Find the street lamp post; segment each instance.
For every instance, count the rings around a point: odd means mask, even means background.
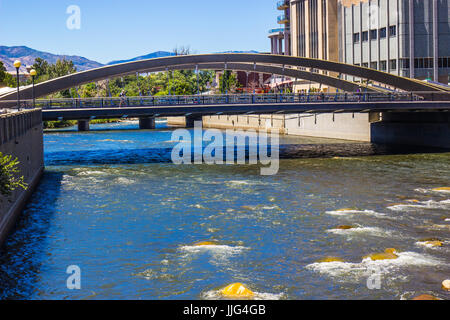
[[[16,68],[17,80],[17,103],[18,111],[22,110],[21,109],[20,104],[20,92],[19,85],[20,87],[19,78],[19,69],[21,66],[21,62],[20,60],[16,60],[14,63],[14,67]]]
[[[196,65],[196,69],[195,70],[196,74],[197,88],[197,95],[200,95],[199,79],[199,72],[198,65]]]
[[[30,74],[32,78],[32,96],[33,104],[33,108],[35,108],[35,93],[34,88],[35,82],[35,78],[37,74],[36,70],[35,69],[31,69],[33,70],[30,70]]]

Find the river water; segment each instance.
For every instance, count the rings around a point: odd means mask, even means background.
[[[261,299],[407,299],[426,292],[445,299],[450,296],[441,289],[441,282],[450,277],[450,193],[433,191],[434,188],[450,186],[450,153],[422,153],[389,155],[390,151],[382,147],[334,140],[299,137],[281,138],[282,158],[278,175],[261,176],[257,165],[175,165],[167,161],[167,148],[172,148],[171,131],[159,122],[157,130],[139,131],[135,122],[91,126],[95,129],[85,134],[70,130],[45,133],[46,172],[40,185],[0,254],[0,299],[219,299],[219,289],[234,282],[244,283]],[[66,269],[72,265],[80,266],[81,274],[81,290],[68,290]],[[399,259],[372,261],[362,258],[370,253],[381,252],[388,248],[396,248]],[[439,238],[444,246],[435,248],[423,245],[420,241],[426,238]],[[317,263],[320,259],[328,256],[339,257],[343,262]],[[198,241],[213,241],[215,245],[200,247],[193,246]],[[347,230],[335,229],[341,224],[355,227]],[[350,207],[353,211],[337,211]]]

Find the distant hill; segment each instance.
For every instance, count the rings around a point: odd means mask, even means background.
[[[229,51],[219,52],[222,53],[250,53],[255,54],[259,53],[258,51],[250,50],[248,51]]]
[[[29,48],[25,46],[15,46],[11,47],[5,46],[0,46],[0,59],[4,64],[8,71],[15,71],[13,64],[15,60],[19,59],[22,63],[21,72],[26,72],[26,66],[30,66],[34,64],[35,59],[39,57],[46,60],[51,63],[55,63],[58,59],[62,59],[71,60],[74,64],[78,71],[82,71],[103,66],[100,62],[93,61],[83,57],[78,56],[58,55],[40,51]]]
[[[78,71],[83,71],[104,66],[103,64],[80,56],[58,55],[46,52],[35,50],[25,46],[15,46],[11,47],[5,46],[0,46],[0,61],[2,61],[8,71],[15,71],[13,64],[15,60],[19,59],[22,63],[21,72],[26,72],[26,66],[30,66],[34,64],[35,59],[39,57],[51,63],[55,63],[59,59],[72,60]],[[171,56],[175,53],[164,51],[158,51],[149,54],[125,60],[110,61],[107,65],[117,64],[148,59],[158,58]],[[232,51],[220,52],[223,53],[259,53],[255,51],[250,51]]]
[[[118,64],[123,63],[137,61],[149,59],[165,57],[174,55],[174,53],[170,52],[162,51],[158,51],[145,55],[141,56],[126,60],[122,60],[112,61],[107,64],[108,65]]]
[[[156,51],[158,52],[149,53],[151,54],[141,56],[126,60],[111,61],[106,65],[110,65],[124,63],[128,62],[144,60],[148,59],[159,58],[163,57],[174,56],[174,53],[170,52],[162,51]],[[251,50],[249,51],[231,51],[219,52],[222,53],[259,53],[256,51]]]

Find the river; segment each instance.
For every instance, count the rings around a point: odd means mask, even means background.
[[[70,129],[45,133],[45,173],[42,181],[0,254],[0,299],[220,299],[219,289],[238,281],[248,286],[258,299],[408,299],[425,292],[446,299],[450,296],[441,289],[441,282],[450,276],[450,193],[432,189],[450,186],[450,153],[390,154],[389,150],[367,144],[301,137],[283,137],[280,144],[298,156],[283,156],[278,174],[271,176],[261,176],[257,165],[175,165],[165,160],[167,148],[172,148],[171,129],[159,122],[156,130],[139,131],[135,122],[91,126],[94,130],[83,134]],[[78,265],[81,271],[81,290],[69,290],[66,285],[67,266]],[[399,258],[393,260],[371,261],[362,257],[394,247]],[[430,247],[419,241],[434,237],[442,241],[443,247]],[[342,258],[342,262],[316,262],[329,256]],[[199,247],[193,245],[200,241],[212,241],[214,245]],[[375,278],[379,286],[375,289],[366,283]],[[335,229],[340,225],[353,226],[348,230]]]

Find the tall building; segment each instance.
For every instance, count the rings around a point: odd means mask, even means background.
[[[274,54],[287,55],[291,55],[291,46],[290,23],[291,18],[290,15],[290,0],[279,0],[276,5],[277,9],[282,13],[277,18],[277,22],[281,27],[269,30],[269,38],[271,42],[271,53]]]
[[[449,80],[450,54],[450,1],[446,0],[339,0],[338,7],[339,33],[339,54],[340,60],[347,63],[371,68],[407,77],[431,80],[447,84]]]
[[[339,61],[338,39],[337,0],[291,0],[290,4],[291,22],[290,20],[291,38],[291,52],[293,56],[322,59],[333,61]],[[305,81],[297,81],[294,87],[294,91],[304,90],[308,90],[312,88],[319,88],[329,92],[329,88]]]
[[[292,43],[292,55],[311,58],[315,58],[334,61],[338,61],[339,57],[338,50],[337,5],[337,0],[293,0],[290,2],[291,8],[291,21]]]

